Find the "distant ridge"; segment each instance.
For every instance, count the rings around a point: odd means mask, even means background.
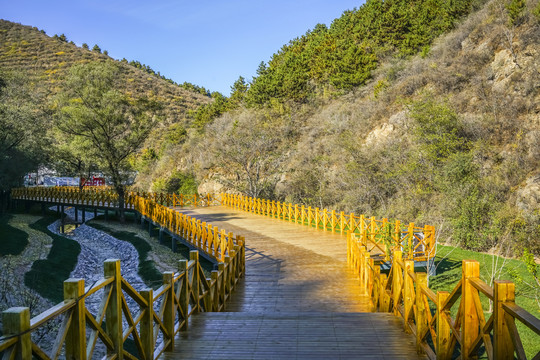
[[[0,70],[9,71],[24,72],[36,90],[44,91],[49,97],[57,93],[62,87],[63,81],[71,66],[86,62],[112,59],[121,67],[124,77],[120,82],[121,90],[134,97],[138,97],[144,95],[152,97],[163,105],[163,113],[166,123],[175,123],[186,119],[187,112],[211,101],[209,97],[193,91],[188,90],[135,67],[124,62],[115,60],[100,51],[95,51],[77,46],[62,36],[49,36],[35,27],[27,26],[0,19]]]

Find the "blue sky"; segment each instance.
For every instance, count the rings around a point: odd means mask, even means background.
[[[158,0],[154,1],[76,0],[56,1],[0,0],[0,18],[45,30],[49,36],[63,33],[78,45],[86,43],[91,47],[96,43],[114,58],[140,61],[169,78],[181,83],[187,81],[228,95],[232,84],[240,75],[251,81],[261,60],[267,62],[274,53],[290,40],[303,34],[318,23],[329,24],[345,10],[360,7],[364,0],[204,0],[186,1]]]

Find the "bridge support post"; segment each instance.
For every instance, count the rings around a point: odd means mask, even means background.
[[[65,209],[64,205],[61,205],[61,214],[60,212],[61,220],[61,232],[64,233],[65,231],[65,227],[64,223],[65,217],[64,209]]]
[[[153,227],[152,220],[150,219],[148,219],[148,228],[149,236],[152,237]]]
[[[177,241],[176,237],[172,236],[171,237],[171,248],[173,252],[176,252],[177,250]]]
[[[41,210],[42,216],[45,216],[46,214],[46,209],[45,202],[42,202],[41,205]]]
[[[32,360],[32,344],[30,332],[25,332],[30,329],[30,315],[29,308],[25,307],[13,307],[3,312],[3,329],[6,336],[24,333],[20,335],[16,347],[17,359],[26,360]]]
[[[163,236],[164,230],[163,232],[163,227],[160,227],[159,231],[158,240],[160,244],[163,244]]]
[[[85,207],[82,207],[82,223],[85,223],[86,222],[86,218],[85,214],[86,210]]]
[[[78,207],[76,206],[74,206],[75,217],[75,221],[78,222]]]
[[[97,217],[97,207],[94,207],[94,218]]]

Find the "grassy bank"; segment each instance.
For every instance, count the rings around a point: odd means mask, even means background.
[[[77,242],[55,234],[48,230],[46,227],[57,219],[51,216],[47,216],[34,223],[29,226],[33,229],[42,232],[53,239],[52,247],[46,260],[38,260],[34,262],[30,271],[25,274],[25,285],[36,290],[42,296],[54,302],[60,302],[63,298],[63,281],[69,278],[71,272],[75,267],[77,263],[77,259],[81,249]]]
[[[435,262],[437,269],[437,275],[429,277],[429,287],[435,291],[452,291],[462,277],[462,260],[477,260],[480,264],[480,278],[490,286],[496,279],[513,281],[516,285],[516,303],[535,316],[540,318],[540,308],[534,299],[535,289],[527,284],[534,284],[534,279],[527,269],[526,264],[519,260],[513,259],[507,259],[499,256],[465,250],[460,248],[439,245]],[[516,322],[519,332],[528,357],[532,358],[540,349],[539,336],[517,321]],[[485,296],[481,295],[482,304],[487,320],[491,314],[488,300]],[[452,309],[453,317],[457,312],[457,303]]]
[[[104,232],[119,240],[128,242],[134,246],[138,253],[139,257],[138,273],[146,284],[154,289],[162,285],[162,275],[156,267],[154,261],[148,258],[149,252],[153,249],[145,240],[140,238],[135,232],[127,231],[114,230],[95,221],[93,221],[88,224],[89,225],[96,229]]]
[[[12,215],[5,214],[0,216],[0,256],[11,255],[18,255],[22,253],[22,252],[28,244],[28,235],[27,233],[12,226],[9,223],[12,218]]]

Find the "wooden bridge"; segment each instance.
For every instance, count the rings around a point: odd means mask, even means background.
[[[111,260],[105,264],[105,276],[101,282],[85,289],[83,280],[70,279],[65,282],[65,302],[29,320],[28,309],[14,308],[4,313],[5,337],[0,340],[0,349],[7,358],[57,358],[63,353],[66,358],[83,359],[95,355],[96,342],[100,340],[109,358],[225,359],[322,358],[394,359],[427,358],[474,358],[481,353],[495,359],[526,358],[515,322],[521,322],[540,336],[540,321],[514,303],[514,284],[499,280],[492,289],[479,279],[479,263],[472,261],[463,262],[463,276],[452,292],[434,292],[427,286],[427,274],[415,271],[415,262],[429,263],[433,256],[434,230],[430,225],[419,228],[414,225],[347,214],[225,194],[218,197],[195,198],[172,195],[131,193],[126,199],[126,207],[138,213],[142,220],[157,225],[177,239],[197,248],[199,252],[219,263],[211,278],[206,279],[198,262],[198,252],[192,252],[190,261],[179,262],[179,272],[164,274],[164,285],[158,289],[137,292],[119,274],[119,263]],[[115,208],[114,193],[24,189],[12,192],[17,199],[77,206]],[[45,322],[62,315],[62,323],[55,344],[47,353],[31,340],[31,333]],[[91,314],[84,306],[84,299],[97,293],[98,289],[105,289],[99,314]],[[493,301],[493,311],[487,320],[482,297]],[[136,343],[136,353],[126,351],[123,344],[129,339]],[[126,297],[131,297],[139,306],[138,312],[127,306]],[[381,271],[383,263],[391,265],[390,271]]]

